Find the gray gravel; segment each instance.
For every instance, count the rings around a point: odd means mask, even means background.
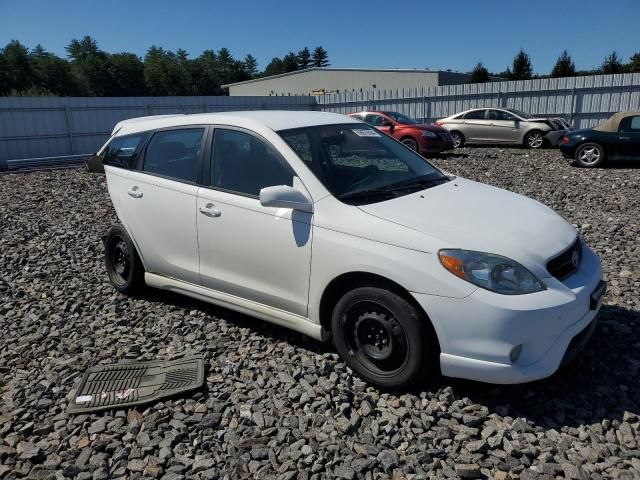
[[[115,294],[104,274],[101,236],[114,219],[103,177],[72,170],[0,176],[0,478],[163,478],[168,479],[261,478],[266,479],[319,478],[491,478],[554,479],[640,478],[640,221],[640,168],[614,168],[591,171],[570,167],[555,150],[532,152],[519,149],[462,149],[435,162],[450,172],[529,195],[556,209],[576,225],[602,258],[610,288],[594,338],[576,362],[550,379],[522,386],[501,387],[443,378],[425,390],[391,394],[369,387],[351,374],[332,349],[299,335],[223,309],[162,292],[150,291],[138,299]],[[191,352],[203,353],[208,364],[206,390],[139,409],[69,417],[63,412],[85,368],[93,364],[132,359],[170,358]]]

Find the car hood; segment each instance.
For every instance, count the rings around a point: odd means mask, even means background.
[[[427,130],[440,133],[441,132],[447,132],[447,130],[442,127],[439,126],[434,124],[415,124],[413,125],[401,125],[404,127],[413,128],[421,130]]]
[[[417,231],[431,238],[427,243],[438,248],[456,248],[480,251],[502,255],[513,259],[534,270],[537,275],[548,276],[544,267],[549,259],[564,250],[575,240],[576,230],[551,209],[532,199],[504,190],[461,178],[455,178],[450,182],[415,193],[387,201],[358,207],[369,214]],[[389,229],[389,235],[393,235],[393,229]]]

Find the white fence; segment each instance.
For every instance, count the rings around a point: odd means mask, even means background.
[[[274,109],[285,110],[313,110],[315,103],[314,97],[250,97],[195,96],[191,97],[99,97],[95,98],[35,97],[0,97],[0,170],[6,169],[13,159],[33,159],[35,163],[44,163],[44,157],[69,157],[89,154],[97,150],[106,140],[117,122],[124,119],[149,115],[181,113],[195,113],[237,110]]]
[[[534,115],[562,116],[570,121],[577,128],[586,128],[600,123],[616,111],[640,110],[640,73],[632,74],[598,75],[591,76],[499,82],[390,90],[371,90],[340,93],[316,97],[318,110],[345,113],[364,110],[382,110],[397,111],[419,119],[430,121],[452,115],[458,112],[477,107],[505,107],[518,109]]]

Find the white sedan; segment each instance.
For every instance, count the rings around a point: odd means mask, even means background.
[[[105,238],[106,264],[109,277],[116,289],[127,294],[145,285],[178,292],[302,332],[321,341],[332,339],[345,362],[364,379],[377,386],[395,388],[438,374],[496,383],[518,383],[548,377],[581,348],[592,333],[605,289],[599,259],[562,217],[540,203],[517,194],[446,174],[400,143],[360,121],[334,113],[260,111],[141,118],[120,122],[99,155],[104,165],[110,196],[121,223],[112,227]]]

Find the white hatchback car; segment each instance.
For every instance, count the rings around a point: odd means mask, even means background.
[[[507,191],[446,174],[402,144],[358,120],[332,113],[259,111],[140,118],[120,122],[99,154],[105,167],[110,196],[122,225],[113,226],[105,237],[106,265],[112,284],[126,294],[144,285],[174,291],[291,328],[320,340],[333,340],[341,357],[359,376],[380,387],[401,387],[441,371],[444,375],[497,383],[519,383],[549,376],[578,351],[591,335],[605,289],[599,259],[562,217],[538,202]]]

